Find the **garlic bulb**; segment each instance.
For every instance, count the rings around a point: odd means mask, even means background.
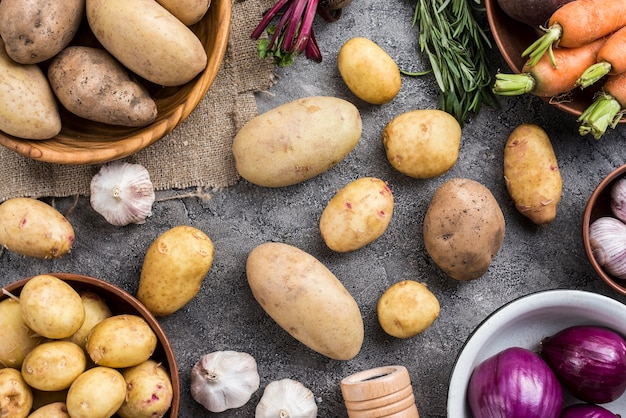
[[[202,405],[211,412],[222,412],[228,409],[241,407],[248,402],[254,392],[259,388],[260,380],[255,359],[250,354],[233,351],[217,351],[205,355],[193,366],[191,373],[191,393],[194,400]]]
[[[611,200],[610,205],[612,213],[620,220],[626,222],[626,177],[622,177],[613,184],[610,192]]]
[[[144,223],[146,218],[152,214],[152,208],[155,198],[154,189],[147,169],[141,165],[115,161],[103,165],[100,170],[92,179],[90,187],[91,191],[90,203],[93,209],[99,213],[110,223],[117,226],[124,226],[131,223],[140,224]]]
[[[281,379],[283,380],[273,381],[267,385],[259,402],[256,408],[255,414],[255,418],[313,418],[317,417],[317,405],[314,398],[314,394],[300,382],[290,379]]]
[[[589,228],[589,239],[593,255],[597,262],[610,274],[620,279],[626,279],[626,224],[615,218],[609,217],[601,217],[594,221]]]

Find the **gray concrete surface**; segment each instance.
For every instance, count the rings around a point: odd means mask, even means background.
[[[183,223],[203,229],[216,243],[215,262],[197,297],[177,313],[160,319],[176,351],[182,384],[179,417],[251,417],[267,383],[284,377],[298,380],[315,392],[320,417],[347,417],[340,391],[339,380],[358,371],[389,364],[402,364],[409,369],[419,412],[422,418],[445,418],[448,381],[456,356],[473,329],[494,310],[513,299],[534,292],[556,288],[579,289],[600,293],[626,302],[595,275],[586,258],[581,242],[581,220],[587,199],[603,176],[626,161],[625,130],[621,127],[599,140],[578,137],[576,119],[531,96],[502,99],[500,109],[485,108],[464,126],[459,161],[446,175],[428,180],[411,179],[393,170],[386,160],[380,138],[383,127],[393,117],[407,110],[437,107],[437,90],[432,77],[404,78],[402,90],[394,101],[382,106],[370,106],[352,97],[336,71],[336,54],[341,44],[353,36],[365,36],[377,42],[406,70],[428,68],[418,52],[416,29],[411,26],[413,2],[356,0],[335,24],[316,19],[315,31],[325,60],[319,64],[300,57],[291,68],[279,69],[277,83],[270,91],[257,94],[260,112],[294,99],[311,95],[332,95],[353,101],[361,111],[364,129],[362,139],[352,153],[333,169],[305,183],[280,189],[259,188],[245,181],[225,190],[211,190],[209,200],[193,198],[162,200],[191,190],[159,191],[152,216],[145,225],[117,228],[108,224],[90,208],[87,198],[81,197],[68,216],[77,234],[73,251],[62,259],[46,261],[27,258],[5,251],[0,256],[0,285],[45,272],[75,272],[105,279],[135,293],[143,258],[148,245],[165,230]],[[314,255],[334,272],[359,303],[365,324],[365,339],[361,352],[351,361],[335,361],[313,352],[289,336],[268,317],[253,298],[246,281],[245,262],[249,250],[266,240],[290,243]],[[452,176],[479,180],[491,190],[504,212],[507,226],[504,243],[487,274],[475,281],[462,283],[445,276],[430,260],[422,245],[422,220],[433,191]],[[515,211],[503,182],[503,144],[511,130],[523,121],[541,125],[551,136],[563,178],[563,194],[556,221],[546,228],[536,227]],[[360,176],[377,176],[389,182],[396,204],[390,227],[381,238],[361,250],[341,255],[327,249],[319,236],[318,219],[325,205],[338,189]],[[262,385],[246,406],[219,414],[211,414],[194,402],[189,393],[189,371],[202,354],[219,350],[247,351],[257,359]],[[378,298],[389,285],[406,278],[425,282],[441,303],[441,316],[422,334],[404,341],[387,336],[378,325],[375,309]],[[54,199],[54,205],[65,214],[74,204],[74,198]],[[492,52],[493,71],[508,70],[495,48]]]

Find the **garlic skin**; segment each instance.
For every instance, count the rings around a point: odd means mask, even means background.
[[[314,394],[300,382],[287,378],[280,380],[271,382],[266,387],[255,411],[255,418],[313,418],[317,417],[317,405],[315,401]]]
[[[226,410],[240,407],[247,403],[260,384],[260,377],[258,373],[256,360],[248,353],[232,351],[217,351],[205,355],[194,365],[191,371],[191,394],[194,400],[202,405],[211,412],[222,412]]]
[[[134,164],[118,161],[113,161],[102,166],[100,170],[92,179],[90,186],[91,193],[90,202],[93,209],[99,213],[111,224],[117,226],[124,226],[132,223],[137,224],[143,224],[146,218],[152,214],[152,208],[155,198],[154,188],[152,184],[148,170],[140,164]]]
[[[610,274],[620,279],[626,279],[626,224],[618,219],[611,217],[601,217],[594,221],[589,228],[589,240],[593,255],[597,262]]]
[[[621,220],[621,221],[626,222],[626,177],[622,177],[616,181],[611,188],[610,194],[611,198],[610,205],[611,210],[614,216]]]

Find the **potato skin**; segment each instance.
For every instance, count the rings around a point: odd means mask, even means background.
[[[42,140],[52,138],[61,131],[61,119],[55,97],[45,75],[40,67],[34,64],[18,64],[8,56],[4,47],[4,42],[0,38],[0,129],[7,134],[23,139]]]
[[[79,28],[85,9],[85,0],[3,0],[0,4],[0,34],[6,45],[7,54],[15,61],[22,64],[33,64],[40,63],[53,57],[69,44]]]
[[[190,26],[200,21],[204,16],[210,7],[211,1],[209,0],[157,0],[157,2],[171,13],[187,26]]]
[[[343,285],[332,272],[313,256],[291,245],[274,242],[269,242],[258,245],[250,252],[247,259],[246,270],[249,285],[255,298],[270,317],[293,337],[311,349],[330,358],[338,360],[348,360],[356,356],[360,351],[364,336],[363,320],[357,303]]]
[[[460,125],[452,115],[440,110],[420,109],[403,113],[397,116],[386,125],[382,134],[382,140],[388,160],[393,167],[400,172],[411,177],[422,179],[432,178],[443,174],[448,171],[456,164],[459,154],[462,133]]]
[[[502,245],[505,233],[505,222],[503,214],[492,193],[482,184],[473,180],[461,178],[452,178],[439,187],[434,194],[426,213],[423,224],[423,233],[425,248],[432,259],[446,274],[455,279],[464,281],[478,278],[485,274]]]
[[[87,370],[78,377],[72,384],[69,389],[67,396],[66,404],[69,415],[73,418],[108,418],[114,415],[124,401],[126,394],[126,384],[122,375],[118,370],[112,368],[99,366]]]
[[[127,68],[147,80],[159,85],[168,86],[177,86],[187,83],[206,68],[207,56],[204,47],[198,37],[184,24],[154,0],[135,0],[131,2],[124,0],[86,0],[86,13],[90,28],[100,43]]]
[[[72,342],[60,340],[52,340],[42,343],[29,352],[24,361],[21,368],[22,375],[27,384],[33,388],[45,391],[58,391],[69,388],[72,382],[81,374],[86,370],[86,356],[82,348]]]
[[[142,267],[137,297],[154,315],[160,316],[168,315],[178,310],[196,296],[213,263],[214,247],[212,240],[201,230],[187,225],[181,225],[172,228],[162,234],[151,244],[146,253]]]
[[[68,340],[76,344],[84,349],[85,347],[87,337],[92,328],[98,323],[107,318],[113,315],[106,301],[101,296],[94,292],[89,290],[81,290],[79,294],[83,303],[85,314],[85,318],[82,325],[75,333],[70,336]]]
[[[59,401],[42,406],[31,413],[27,418],[71,418],[67,411],[67,408],[64,402]]]
[[[28,352],[38,345],[43,339],[39,336],[26,325],[22,316],[21,307],[19,301],[11,298],[7,298],[0,301],[0,328],[2,331],[2,337],[0,340],[0,367],[12,367],[20,370],[23,361]]]
[[[369,39],[361,37],[354,37],[343,44],[338,53],[338,69],[342,78],[352,93],[359,98],[371,104],[383,104],[391,101],[399,92],[401,88],[401,78],[399,68],[393,59],[378,45]]]
[[[282,187],[296,184],[312,178],[331,168],[344,159],[356,146],[362,134],[362,123],[359,111],[352,103],[342,99],[325,96],[313,96],[294,100],[279,106],[253,118],[237,133],[233,141],[233,153],[238,173],[249,182],[263,187]]]
[[[66,109],[78,116],[90,120],[107,124],[132,127],[142,127],[151,123],[157,118],[157,108],[156,104],[145,87],[131,78],[125,68],[112,56],[105,49],[83,46],[72,46],[66,48],[54,57],[49,66],[47,74],[52,88],[56,96]]]
[[[537,225],[547,225],[553,222],[556,217],[558,205],[561,199],[562,187],[562,180],[556,156],[549,138],[547,134],[540,126],[532,124],[522,124],[513,130],[506,141],[504,152],[504,177],[506,186],[517,210]]]
[[[32,406],[33,400],[32,392],[30,388],[23,379],[20,371],[13,368],[2,368],[0,371],[0,411],[3,417],[20,418],[25,418],[28,416]]]
[[[372,177],[363,177],[349,183],[330,200],[321,215],[319,226],[321,235],[324,241],[330,249],[340,252],[347,252],[361,248],[379,238],[386,230],[393,216],[394,200],[391,190],[383,180]]]
[[[127,387],[127,393],[125,401],[116,413],[122,418],[154,418],[164,416],[168,409],[170,408],[173,397],[173,390],[169,374],[163,366],[153,360],[148,360],[138,365],[130,368],[123,369],[122,374],[125,380]]]
[[[25,256],[48,259],[59,258],[71,251],[75,236],[73,227],[63,215],[51,206],[39,200],[32,198],[11,198],[0,204],[0,244],[9,250]]]

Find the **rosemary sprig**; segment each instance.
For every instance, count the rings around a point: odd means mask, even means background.
[[[419,43],[421,55],[426,55],[440,90],[440,109],[452,114],[462,126],[471,113],[477,113],[484,102],[495,107],[498,101],[491,89],[491,76],[488,64],[488,51],[491,47],[491,43],[486,34],[474,17],[470,0],[417,0],[413,21],[414,26],[419,26]],[[482,0],[473,0],[477,5]]]

